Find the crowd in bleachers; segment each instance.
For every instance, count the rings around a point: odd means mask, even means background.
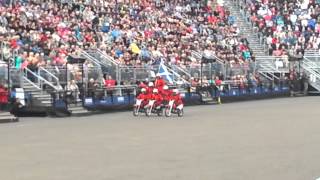
[[[265,38],[268,46],[269,55],[280,56],[290,54],[295,54],[302,55],[306,49],[320,50],[320,0],[283,0],[279,1],[275,0],[271,0],[253,1],[249,0],[245,1],[245,5],[243,8],[244,12],[249,12],[249,18],[257,30],[261,38]]]
[[[0,6],[0,39],[8,45],[7,49],[16,52],[15,63],[18,68],[30,67],[31,70],[39,66],[64,66],[67,61],[67,55],[76,54],[82,49],[91,48],[99,48],[116,59],[119,63],[129,65],[139,65],[156,63],[163,59],[169,63],[182,65],[199,64],[199,60],[190,58],[191,50],[204,51],[206,55],[215,56],[230,64],[243,63],[252,58],[252,54],[244,37],[239,36],[239,29],[235,23],[236,19],[231,16],[227,8],[215,3],[206,3],[200,0],[181,0],[167,1],[163,0],[125,1],[103,1],[95,0],[77,1],[57,1],[49,0],[44,1],[26,0],[15,2],[14,6]]]
[[[15,0],[13,5],[4,4],[1,0],[0,11],[0,39],[2,43],[2,49],[1,54],[3,59],[8,60],[13,51],[15,68],[22,69],[26,67],[34,71],[40,66],[47,67],[65,67],[68,55],[78,55],[82,49],[98,48],[114,58],[119,64],[141,66],[148,64],[156,64],[163,60],[168,64],[175,64],[181,66],[199,66],[200,59],[196,59],[191,56],[193,50],[203,53],[205,59],[216,58],[223,62],[231,67],[242,67],[250,61],[254,60],[254,55],[251,51],[246,37],[241,35],[236,18],[231,15],[227,7],[214,1],[190,0],[147,0],[139,1],[133,0],[127,1],[123,0],[113,1],[89,0],[62,0],[58,1],[50,0],[41,1],[33,0]],[[319,12],[320,14],[319,1],[298,2],[297,0],[275,1],[276,0],[253,1],[246,0],[243,11],[249,12],[251,20],[261,36],[265,36],[270,49],[270,55],[282,56],[291,50],[298,54],[303,52],[307,48],[319,49],[320,37]],[[251,79],[258,79],[257,74],[245,74],[229,77],[229,79],[237,81],[247,81]],[[75,77],[81,78],[81,70],[69,64],[71,72],[75,72]],[[85,64],[90,67],[90,62]]]

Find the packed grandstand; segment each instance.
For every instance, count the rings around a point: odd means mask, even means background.
[[[96,89],[105,88],[105,95],[116,95],[117,86],[138,87],[143,83],[147,83],[154,80],[155,76],[162,69],[166,71],[162,75],[173,88],[185,88],[189,92],[203,90],[218,91],[225,91],[237,86],[240,90],[261,87],[272,89],[275,85],[292,87],[292,81],[302,78],[304,87],[308,79],[317,84],[318,74],[310,67],[299,63],[305,52],[313,52],[312,57],[318,56],[320,47],[320,0],[232,0],[228,1],[194,0],[118,0],[114,1],[92,0],[44,0],[1,0],[0,5],[1,74],[1,91],[7,92],[15,88],[35,87],[40,91],[62,91],[66,94],[70,91],[76,91],[75,99],[87,96],[94,96]],[[216,80],[222,80],[227,87],[221,88],[216,85]],[[80,64],[71,60],[84,59]],[[137,93],[139,89],[124,91]],[[2,93],[5,97],[10,93]],[[120,95],[124,92],[121,88]]]

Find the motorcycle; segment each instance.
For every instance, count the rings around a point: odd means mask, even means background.
[[[169,117],[173,114],[171,113],[176,114],[180,117],[182,117],[184,113],[183,110],[183,104],[181,104],[178,106],[177,106],[173,103],[175,102],[174,100],[170,100],[167,106],[166,105],[165,114],[166,117]]]
[[[141,108],[141,105],[143,101],[143,99],[137,99],[135,105],[134,103],[133,114],[134,116],[138,116],[141,111],[142,113],[142,110],[145,110]]]
[[[147,106],[146,107],[145,112],[146,116],[151,116],[152,113],[159,115],[157,116],[162,116],[163,114],[163,106],[161,105],[155,106],[155,102],[157,101],[154,100],[150,100]]]

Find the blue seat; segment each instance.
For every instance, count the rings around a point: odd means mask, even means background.
[[[61,99],[57,100],[55,102],[55,108],[61,109],[66,108],[66,104],[65,101],[64,101]]]
[[[129,100],[129,104],[134,104],[136,99],[134,95],[130,95],[128,96]]]
[[[94,107],[95,105],[95,104],[92,97],[88,97],[84,99],[84,106],[87,107]]]
[[[262,94],[267,94],[271,93],[271,90],[269,88],[265,87],[263,87],[262,90]]]
[[[114,96],[113,99],[113,103],[111,104],[116,105],[124,105],[129,103],[129,100],[128,96]]]
[[[259,88],[250,88],[250,95],[257,95],[261,94],[261,89]]]
[[[240,95],[241,96],[245,96],[249,95],[249,93],[247,89],[241,89],[240,92],[239,96]]]
[[[290,88],[287,86],[283,86],[281,89],[282,92],[289,92]]]
[[[201,98],[199,94],[195,93],[191,93],[190,96],[190,100],[200,100]]]
[[[99,104],[101,106],[112,106],[112,98],[110,97],[105,97],[105,98],[98,100],[96,101],[98,101],[97,104]]]
[[[229,96],[239,96],[239,93],[240,95],[239,89],[231,89],[229,92]]]
[[[185,93],[185,96],[182,98],[186,100],[190,99],[191,93]]]
[[[224,97],[230,96],[229,95],[229,91],[227,90],[223,91],[217,91],[217,96]]]
[[[280,88],[278,86],[274,86],[276,87],[273,87],[273,93],[277,94],[281,92]]]

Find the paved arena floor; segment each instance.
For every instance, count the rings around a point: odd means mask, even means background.
[[[305,98],[288,98],[243,102],[219,105],[186,107],[184,118],[133,117],[131,112],[113,113],[86,117],[62,118],[22,118],[20,123],[0,124],[0,180],[314,180],[320,176],[320,97],[307,97]]]

